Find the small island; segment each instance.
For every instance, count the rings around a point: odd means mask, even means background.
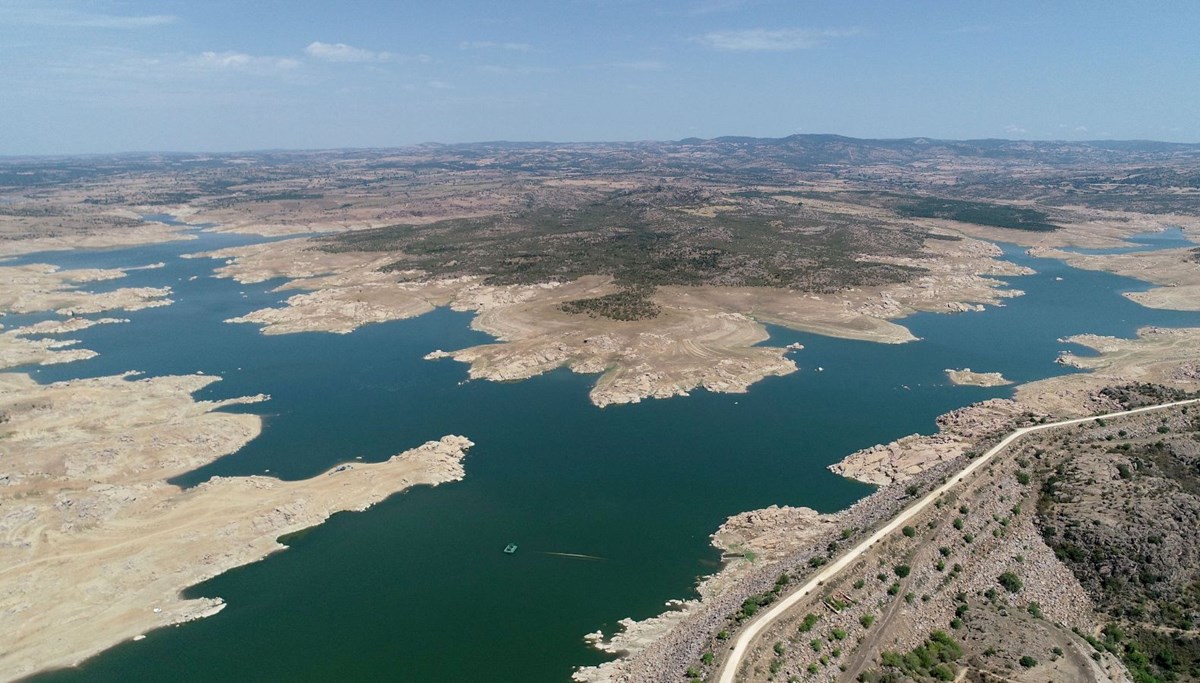
[[[950,381],[956,385],[986,387],[1003,386],[1013,384],[999,372],[976,372],[967,367],[962,369],[946,369],[945,371]]]

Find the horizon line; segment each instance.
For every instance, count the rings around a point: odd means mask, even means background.
[[[760,141],[778,141],[794,138],[837,138],[862,142],[887,142],[926,141],[948,143],[970,143],[989,142],[1093,145],[1121,143],[1128,144],[1139,143],[1186,147],[1200,147],[1200,141],[1188,142],[1161,140],[1149,138],[1105,138],[1078,140],[1055,138],[1015,138],[993,137],[971,138],[944,138],[922,135],[899,137],[859,137],[834,133],[796,133],[783,136],[756,136],[731,134],[705,138],[695,136],[673,139],[657,139],[651,138],[620,140],[522,140],[500,139],[448,142],[430,140],[406,144],[329,147],[280,147],[245,149],[207,150],[130,150],[99,152],[64,152],[0,154],[0,161],[35,159],[165,155],[225,155],[279,153],[319,153],[409,149],[423,147],[458,147],[496,145],[616,145],[662,144],[693,142],[715,142],[735,140]]]

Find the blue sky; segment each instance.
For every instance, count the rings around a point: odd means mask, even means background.
[[[869,137],[1200,140],[1200,2],[979,2],[700,0],[693,2],[609,0],[387,2],[362,0],[0,0],[0,155],[160,150],[194,151],[387,146],[427,141],[672,139],[729,135],[777,136],[817,132]]]

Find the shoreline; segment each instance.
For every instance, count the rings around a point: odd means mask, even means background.
[[[0,629],[6,634],[7,648],[0,655],[0,678],[14,678],[78,663],[110,647],[154,629],[216,614],[224,605],[220,598],[184,599],[183,590],[234,568],[258,561],[284,548],[278,538],[319,524],[338,511],[360,511],[408,488],[460,480],[465,474],[461,460],[473,443],[461,436],[445,436],[376,463],[347,462],[306,480],[284,481],[265,476],[216,477],[186,491],[166,481],[241,448],[261,431],[261,418],[253,414],[221,412],[219,408],[267,400],[261,395],[215,402],[197,401],[191,394],[218,380],[209,376],[168,376],[145,379],[111,376],[41,385],[22,373],[0,373],[0,409],[5,415],[5,441],[13,472],[0,477],[10,509],[0,524],[6,542],[0,548]]]
[[[281,307],[256,310],[226,322],[259,324],[264,335],[317,331],[347,333],[363,325],[418,316],[440,306],[475,313],[471,328],[493,335],[498,341],[448,353],[449,357],[469,364],[471,378],[504,381],[526,379],[562,366],[578,373],[600,375],[589,397],[599,407],[688,394],[696,389],[739,394],[764,377],[789,374],[798,368],[786,349],[757,345],[768,338],[765,323],[840,338],[902,344],[917,339],[899,320],[920,311],[950,313],[977,311],[1023,293],[997,278],[1032,272],[1002,259],[1002,249],[983,240],[931,240],[922,258],[889,259],[894,265],[923,267],[929,272],[910,282],[818,294],[758,287],[662,286],[651,297],[661,313],[652,319],[624,321],[564,313],[559,307],[564,302],[607,295],[619,290],[611,277],[594,275],[563,283],[491,286],[478,277],[427,279],[418,271],[384,273],[379,268],[395,261],[395,254],[316,251],[305,237],[262,245],[230,248],[196,255],[225,261],[216,274],[247,284],[282,278],[288,280],[275,291],[301,290]]]
[[[600,665],[578,669],[573,679],[580,683],[624,683],[675,680],[685,668],[699,659],[746,598],[769,590],[781,567],[801,566],[824,551],[826,542],[833,544],[855,539],[870,524],[860,520],[886,518],[902,507],[909,491],[923,489],[960,471],[970,452],[983,452],[1014,428],[1044,423],[1052,415],[1073,418],[1115,411],[1121,406],[1116,397],[1104,394],[1105,387],[1132,382],[1154,387],[1156,382],[1177,390],[1200,392],[1200,328],[1158,329],[1145,327],[1134,340],[1082,335],[1076,340],[1099,351],[1096,357],[1069,358],[1069,362],[1092,372],[1058,376],[1017,386],[1014,399],[993,399],[948,412],[937,419],[939,431],[931,435],[914,435],[853,453],[828,468],[839,474],[881,487],[844,510],[827,514],[799,513],[813,535],[798,548],[781,554],[768,539],[802,539],[774,507],[734,514],[712,537],[713,546],[726,551],[721,535],[727,524],[750,523],[743,533],[769,542],[743,546],[762,561],[756,566],[742,558],[731,558],[712,574],[701,578],[696,589],[700,597],[669,602],[670,611],[644,620],[623,619],[622,630],[606,638],[602,633],[589,634],[584,639],[606,652],[630,652]],[[850,535],[819,532],[829,529],[859,529]]]

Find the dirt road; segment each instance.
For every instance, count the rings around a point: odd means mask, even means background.
[[[876,543],[899,529],[936,500],[988,462],[1015,441],[1029,433],[1088,422],[1098,419],[1108,419],[1188,404],[1200,403],[1200,398],[1080,418],[1017,429],[985,453],[973,460],[958,473],[901,512],[887,524],[813,576],[806,582],[748,624],[736,639],[719,672],[718,683],[735,683],[743,658],[758,635],[803,600],[818,587],[849,566]]]

